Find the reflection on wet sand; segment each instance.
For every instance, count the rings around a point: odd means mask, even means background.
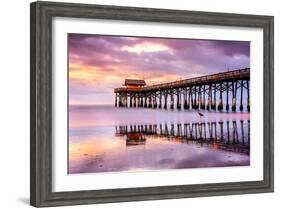
[[[153,138],[158,139],[181,143],[196,143],[201,145],[199,146],[206,146],[210,147],[214,149],[220,149],[233,152],[243,153],[249,155],[250,147],[250,120],[245,121],[241,120],[239,122],[235,121],[217,122],[202,122],[179,124],[158,124],[140,125],[118,126],[115,127],[116,131],[116,136],[126,136],[126,146],[135,145],[141,145],[145,144],[146,136],[153,136]]]
[[[127,146],[136,145],[140,145],[145,144],[146,139],[143,133],[126,133],[126,144]]]
[[[238,166],[249,166],[250,164],[250,113],[227,113],[205,112],[203,117],[199,116],[197,112],[171,111],[162,111],[157,109],[117,108],[106,106],[76,106],[70,108],[69,139],[69,174],[107,172],[134,171],[142,171],[172,169],[202,168],[215,167]]]

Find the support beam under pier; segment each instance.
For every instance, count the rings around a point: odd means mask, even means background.
[[[250,111],[250,91],[249,80],[247,80],[247,110]]]
[[[218,109],[220,112],[223,108],[223,104],[222,95],[223,91],[222,87],[222,83],[220,83],[219,86],[219,100]]]
[[[241,93],[240,94],[240,111],[243,111],[243,92],[244,86],[243,85],[244,81],[242,79],[240,82]]]
[[[226,85],[226,109],[228,112],[229,108],[229,83],[227,80]]]
[[[232,111],[236,111],[236,101],[237,87],[237,82],[235,81],[233,82],[232,83]]]

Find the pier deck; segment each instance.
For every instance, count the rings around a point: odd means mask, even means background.
[[[229,99],[231,96],[232,102],[231,107],[232,111],[236,111],[236,102],[238,94],[237,93],[239,88],[240,105],[238,109],[243,110],[243,91],[246,90],[247,95],[247,99],[246,103],[248,111],[250,110],[250,96],[249,92],[250,68],[245,68],[243,69],[235,70],[187,79],[153,85],[143,86],[139,88],[129,88],[125,87],[115,88],[114,91],[116,95],[115,100],[115,107],[133,107],[156,108],[168,108],[168,104],[172,110],[174,107],[174,99],[176,96],[176,101],[177,109],[201,109],[223,110],[225,102],[225,109],[229,111]],[[217,105],[217,96],[219,101]]]

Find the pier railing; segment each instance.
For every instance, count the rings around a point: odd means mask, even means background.
[[[115,88],[114,91],[115,93],[136,92],[145,92],[159,90],[164,90],[172,88],[178,88],[191,86],[196,85],[206,85],[211,83],[215,83],[225,81],[231,81],[239,79],[250,79],[250,68],[244,68],[246,69],[242,69],[225,72],[209,75],[192,78],[186,79],[170,82],[159,84],[152,85],[144,87],[141,89],[128,89],[124,87],[119,88]]]
[[[123,87],[114,89],[115,95],[115,107],[133,107],[156,108],[162,108],[167,109],[169,104],[170,109],[174,109],[175,98],[176,96],[176,105],[177,109],[192,109],[223,110],[224,108],[229,111],[229,99],[232,97],[231,111],[236,111],[236,106],[238,95],[240,99],[240,104],[239,109],[243,111],[243,106],[246,105],[249,112],[250,108],[250,94],[249,90],[250,72],[250,67],[238,70],[230,71],[209,75],[186,79],[154,85],[150,85],[139,89],[131,89]],[[243,102],[243,91],[246,90],[247,97],[246,98],[246,102]],[[241,92],[237,92],[239,88]],[[217,96],[219,101],[217,102]]]

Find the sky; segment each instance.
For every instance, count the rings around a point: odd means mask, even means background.
[[[123,86],[125,78],[136,79],[144,79],[148,85],[174,81],[184,79],[226,71],[250,67],[250,42],[236,41],[210,40],[177,39],[167,38],[131,37],[121,36],[91,35],[85,34],[68,34],[69,78],[69,105],[114,104],[114,88]]]

